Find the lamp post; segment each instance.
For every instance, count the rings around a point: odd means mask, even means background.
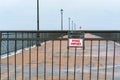
[[[39,31],[39,0],[37,0],[37,31]]]
[[[69,32],[70,30],[70,17],[68,18],[69,26]]]
[[[73,20],[72,22],[72,31],[73,29]]]
[[[76,24],[74,22],[74,30],[76,30]]]
[[[63,30],[63,9],[59,10],[61,11],[61,30]]]
[[[2,52],[1,51],[2,41],[1,39],[0,42],[0,56]],[[2,32],[0,32],[0,38],[2,39]],[[1,60],[1,55],[0,58]]]
[[[39,31],[39,0],[37,0],[37,31]],[[38,39],[36,45],[38,46],[42,46],[41,45],[40,43]],[[37,32],[36,36],[37,34],[37,38],[41,37],[40,36],[39,32]]]

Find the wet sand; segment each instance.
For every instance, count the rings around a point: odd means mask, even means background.
[[[113,41],[108,41],[108,46],[107,55],[106,52],[106,41],[100,41],[100,51],[98,47],[99,42],[97,41],[92,41],[92,52],[91,49],[91,42],[89,41],[85,41],[85,47],[84,52],[82,48],[67,48],[67,40],[61,41],[62,42],[55,40],[53,41],[49,41],[45,43],[40,46],[32,48],[28,50],[24,50],[20,52],[20,53],[13,56],[11,56],[7,58],[1,59],[1,80],[8,80],[8,76],[9,78],[9,80],[18,80],[22,80],[24,77],[24,80],[45,80],[43,79],[50,80],[59,80],[67,80],[67,77],[68,79],[69,80],[83,80],[90,80],[90,76],[91,78],[91,80],[97,80],[98,77],[99,79],[100,80],[104,80],[106,76],[107,80],[112,80],[113,74],[113,67],[115,67],[114,72],[114,80],[120,80],[120,46],[117,46],[116,44],[115,57],[115,62],[113,65],[114,59],[114,45]],[[100,38],[100,37],[89,34],[85,34],[85,37],[90,38]],[[98,64],[99,62],[99,66],[98,68]],[[99,73],[99,74],[96,73],[100,72]],[[61,43],[61,48],[60,46]],[[53,48],[51,47],[54,46]],[[76,58],[75,56],[76,53]],[[97,56],[100,55],[99,57]],[[108,55],[107,57],[105,56]],[[107,73],[106,75],[104,74]],[[60,51],[61,49],[61,53]],[[61,59],[60,57],[61,55]],[[68,57],[69,55],[69,59]],[[107,63],[106,61],[107,59]],[[53,62],[53,66],[52,64]],[[68,70],[67,68],[68,66]],[[60,69],[60,73],[59,71]],[[52,72],[53,70],[53,74]]]

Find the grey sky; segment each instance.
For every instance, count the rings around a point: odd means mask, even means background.
[[[53,29],[60,29],[60,9],[62,8],[64,11],[64,29],[68,29],[68,17],[70,17],[76,25],[78,30],[81,25],[83,28],[84,29],[108,29],[106,30],[112,29],[116,30],[120,29],[120,15],[119,17],[120,12],[119,7],[120,9],[120,0],[40,0],[40,29],[48,29],[46,30]],[[36,29],[36,1],[38,0],[0,0],[0,30],[29,30]]]

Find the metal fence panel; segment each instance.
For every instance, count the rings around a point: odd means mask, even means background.
[[[68,32],[70,31],[0,31],[0,80],[120,80],[120,51],[120,31],[84,31],[84,35],[83,48],[75,47],[68,47],[69,42],[68,41],[68,36],[69,38]],[[80,31],[75,31],[78,32]]]

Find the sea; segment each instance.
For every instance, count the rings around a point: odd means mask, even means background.
[[[46,41],[50,41],[48,40],[54,39],[60,37],[62,33],[41,33],[37,34],[39,33],[25,32],[24,33],[18,32],[2,32],[0,36],[0,37],[4,39],[5,40],[1,40],[0,43],[0,50],[1,56],[6,57],[4,56],[12,55],[16,53],[18,53],[23,50],[28,49],[32,47],[34,47],[39,44],[44,43],[44,40],[38,40],[40,41],[34,40],[29,40],[29,37],[31,39],[38,38],[38,37],[42,39],[46,38],[45,42]],[[21,39],[24,38],[28,40],[19,40]],[[11,39],[13,40],[10,40]],[[17,40],[14,40],[15,39]]]
[[[12,55],[12,53],[21,51],[22,49],[26,49],[30,47],[32,47],[36,45],[36,41],[24,40],[17,40],[17,38],[36,38],[36,34],[34,33],[2,33],[2,34],[1,38],[5,38],[7,40],[1,40],[0,42],[1,46],[1,50],[0,51],[1,51],[1,55],[4,56],[7,54],[11,55],[10,54]],[[9,38],[16,38],[16,40],[9,40]]]

